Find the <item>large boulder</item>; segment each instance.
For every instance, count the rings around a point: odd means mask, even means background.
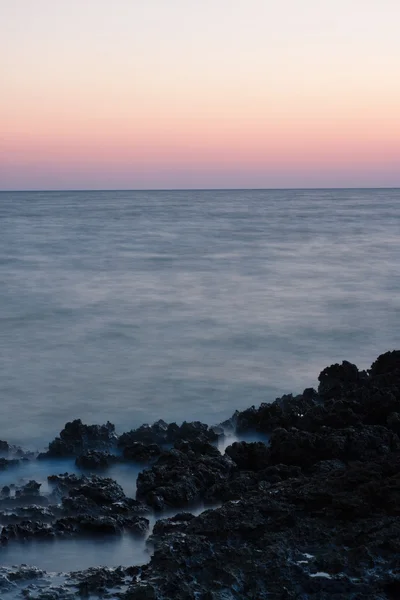
[[[357,384],[360,378],[360,374],[357,366],[347,361],[343,361],[341,365],[337,363],[325,368],[320,374],[318,378],[319,382],[318,391],[319,395],[325,399],[336,397],[340,397],[344,391],[349,390],[356,384]]]
[[[49,450],[45,453],[41,453],[37,458],[69,457],[76,456],[89,450],[109,450],[117,443],[117,437],[115,433],[115,426],[108,422],[104,425],[85,425],[79,418],[73,421],[66,423],[64,429],[60,432],[60,436],[55,438],[49,445]]]
[[[373,378],[384,375],[392,374],[396,377],[398,382],[400,383],[400,350],[394,350],[385,353],[381,355],[373,362],[369,371],[370,376]]]
[[[158,444],[147,444],[140,442],[133,442],[123,448],[123,455],[124,459],[137,462],[149,462],[160,456],[162,450]]]

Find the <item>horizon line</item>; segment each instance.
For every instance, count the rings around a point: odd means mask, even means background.
[[[322,190],[320,191],[337,190],[400,190],[400,186],[346,186],[324,187],[316,187],[256,187],[254,188],[250,187],[224,188],[226,187],[206,188],[97,188],[85,188],[43,189],[38,188],[30,189],[0,189],[0,193],[55,193],[98,192],[152,192],[203,191],[295,191]]]

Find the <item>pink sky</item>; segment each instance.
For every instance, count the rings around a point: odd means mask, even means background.
[[[265,187],[315,187],[400,186],[400,43],[397,28],[400,21],[399,2],[389,1],[349,2],[322,3],[312,0],[300,10],[298,0],[287,0],[280,6],[266,0],[196,2],[192,0],[171,0],[168,12],[161,0],[152,0],[140,7],[126,0],[87,0],[84,10],[77,0],[62,5],[46,0],[13,0],[13,4],[0,1],[0,47],[2,79],[0,101],[0,189],[55,189]]]

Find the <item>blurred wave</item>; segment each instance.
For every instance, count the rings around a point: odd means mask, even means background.
[[[39,447],[54,437],[67,420],[80,417],[88,423],[112,420],[121,431],[160,418],[168,420],[200,419],[213,424],[230,416],[235,409],[274,399],[277,395],[315,385],[318,372],[327,365],[347,358],[365,369],[379,353],[400,346],[400,280],[398,264],[400,253],[400,190],[259,190],[253,191],[81,192],[0,193],[0,437],[15,443]]]

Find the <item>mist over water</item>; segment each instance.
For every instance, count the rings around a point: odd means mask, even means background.
[[[120,432],[162,418],[168,421],[198,419],[213,424],[230,416],[233,411],[317,384],[318,372],[327,365],[347,358],[365,369],[382,352],[400,346],[400,281],[398,263],[400,252],[400,190],[284,190],[280,191],[224,191],[0,193],[0,438],[25,446],[42,447],[58,433],[66,421],[79,417],[87,423],[113,421]]]

